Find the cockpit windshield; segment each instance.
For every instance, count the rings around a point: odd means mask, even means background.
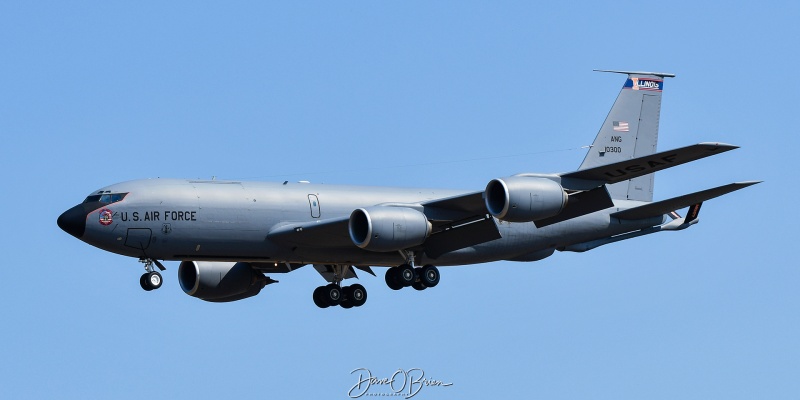
[[[88,196],[83,203],[90,203],[99,202],[103,204],[109,204],[117,202],[123,200],[128,193],[113,193],[108,192],[104,193],[100,193]]]

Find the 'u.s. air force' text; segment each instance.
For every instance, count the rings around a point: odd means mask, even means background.
[[[127,212],[120,212],[120,217],[122,221],[131,221],[135,222],[140,221],[196,221],[196,211],[174,211],[166,210],[162,212],[158,211],[146,211],[142,213],[137,211],[129,213]]]

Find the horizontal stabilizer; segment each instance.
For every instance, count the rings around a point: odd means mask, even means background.
[[[634,71],[612,70],[605,70],[595,69],[594,72],[600,72],[615,73],[631,75],[655,76],[664,78],[667,77],[671,78],[676,77],[674,73],[653,72],[641,71]]]
[[[570,186],[581,186],[580,182],[572,182],[572,180],[591,181],[603,184],[611,184],[631,179],[717,154],[738,148],[737,146],[721,143],[701,143],[693,145],[640,157],[572,172],[561,174],[562,184],[566,189]]]
[[[704,201],[762,182],[760,181],[749,181],[734,183],[706,190],[644,205],[611,214],[611,217],[628,220],[641,219],[660,216],[675,210],[701,203]]]

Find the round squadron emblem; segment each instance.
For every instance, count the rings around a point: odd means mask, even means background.
[[[112,217],[112,211],[108,209],[102,209],[99,214],[99,220],[100,224],[105,226],[109,225],[113,222]]]

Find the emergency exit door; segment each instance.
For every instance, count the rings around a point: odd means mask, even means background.
[[[311,194],[309,194],[308,197],[310,208],[312,218],[320,218],[320,208],[319,201],[317,195]]]

